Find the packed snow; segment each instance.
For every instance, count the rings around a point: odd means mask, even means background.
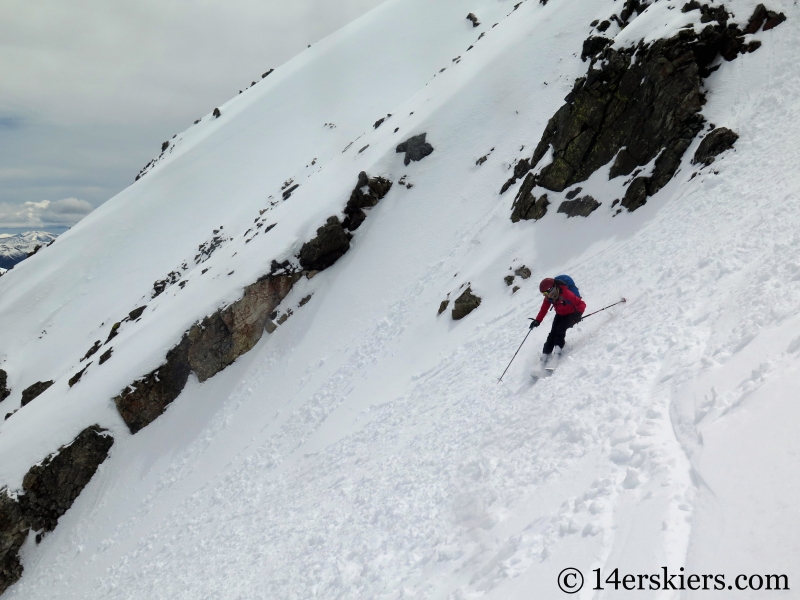
[[[586,219],[556,213],[557,195],[543,220],[510,223],[515,187],[498,195],[516,159],[529,156],[550,117],[588,65],[579,56],[591,22],[621,10],[614,0],[527,0],[516,8],[511,0],[391,0],[303,53],[180,135],[151,171],[44,249],[0,278],[0,361],[13,394],[0,404],[2,415],[19,408],[22,389],[40,380],[57,383],[0,424],[0,488],[19,489],[25,471],[96,422],[116,438],[111,454],[53,532],[36,545],[32,533],[22,550],[23,578],[5,593],[5,599],[72,598],[559,598],[557,575],[568,566],[580,569],[588,580],[578,597],[682,597],[679,592],[593,590],[592,569],[637,574],[684,567],[687,573],[787,573],[790,585],[800,577],[800,526],[793,500],[799,494],[796,390],[800,381],[800,220],[796,199],[800,190],[800,65],[800,11],[790,0],[776,0],[767,7],[787,13],[786,25],[751,36],[764,46],[727,64],[707,78],[706,120],[738,132],[737,146],[700,172],[688,163],[700,140],[694,140],[676,177],[636,212],[614,215],[621,185],[601,170],[581,186],[603,205]],[[194,376],[165,414],[132,436],[110,400],[132,381],[153,370],[193,323],[235,299],[276,261],[293,257],[329,215],[340,215],[361,170],[396,182],[355,233],[350,251],[331,268],[298,283],[280,307],[295,314],[234,364],[201,385]],[[535,382],[530,376],[551,320],[531,334],[501,383],[497,382],[540,306],[539,279],[566,272],[576,279],[590,312],[626,297],[628,302],[593,316],[570,331],[564,356],[553,376]],[[679,1],[659,0],[619,34],[618,44],[671,33],[687,22]],[[122,324],[109,362],[91,365],[74,388],[67,385],[87,350],[131,310],[147,304],[140,321]],[[436,312],[442,299],[456,297],[469,285],[483,303],[461,322]],[[405,167],[395,145],[424,131],[435,152]],[[533,272],[516,293],[502,279],[524,264]],[[741,24],[756,2],[724,2]],[[153,298],[153,285],[173,271],[179,278]],[[276,227],[251,239],[255,219]],[[198,247],[216,238],[215,250],[198,258]],[[281,195],[287,181],[300,185],[286,201]]]

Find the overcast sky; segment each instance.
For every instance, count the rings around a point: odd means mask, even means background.
[[[141,167],[160,152],[160,144],[236,94],[270,68],[277,67],[312,44],[380,4],[384,0],[194,0],[3,0],[0,4],[0,150],[0,232],[39,229],[60,232],[132,182]]]

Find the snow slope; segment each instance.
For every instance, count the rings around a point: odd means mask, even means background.
[[[116,441],[110,456],[56,528],[38,546],[31,537],[22,549],[23,578],[4,595],[8,598],[557,598],[556,575],[566,567],[649,574],[663,567],[703,573],[784,573],[795,581],[800,528],[791,499],[797,496],[797,443],[791,426],[800,355],[800,273],[795,157],[800,156],[798,8],[786,0],[768,6],[787,13],[786,25],[752,36],[764,43],[758,51],[725,64],[708,79],[707,120],[739,132],[737,147],[692,179],[691,146],[678,176],[637,212],[612,216],[618,184],[597,173],[583,188],[604,204],[588,218],[568,218],[551,210],[541,222],[509,222],[513,190],[497,195],[514,159],[529,155],[546,123],[586,67],[578,57],[590,23],[620,10],[614,0],[527,0],[515,10],[512,1],[392,0],[297,57],[184,133],[148,174],[0,280],[0,360],[13,394],[0,405],[5,413],[18,407],[22,389],[41,379],[57,383],[0,425],[0,485],[17,490],[27,469],[95,422],[112,431]],[[161,418],[132,437],[110,401],[128,383],[157,367],[190,324],[235,299],[275,261],[293,256],[330,214],[340,214],[361,170],[414,184],[394,187],[355,233],[351,249],[336,265],[294,288],[282,305],[295,314],[235,363],[202,385],[194,378]],[[532,333],[501,385],[497,381],[540,304],[537,281],[560,271],[575,277],[591,311],[626,296],[630,302],[591,318],[568,334],[568,354],[552,377],[532,385],[529,372],[547,331]],[[108,363],[91,365],[75,387],[66,385],[90,346],[131,310],[147,303],[140,322],[123,324]],[[484,300],[476,311],[457,323],[436,310],[447,294],[454,299],[467,284]],[[660,0],[638,18],[670,35],[682,2]],[[405,168],[395,144],[424,131],[435,152]],[[524,263],[534,274],[514,295],[502,277]],[[229,238],[204,262],[196,263],[197,247],[217,234]],[[172,271],[186,281],[151,299],[153,283]],[[244,243],[258,213],[276,228]],[[741,23],[753,11],[753,1],[725,2]],[[280,189],[290,178],[301,186],[284,202]],[[483,24],[475,29],[464,17],[470,10]],[[377,130],[372,122],[392,113]]]

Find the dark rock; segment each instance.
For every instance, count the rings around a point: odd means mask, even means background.
[[[627,189],[621,204],[624,207],[630,212],[632,212],[646,203],[647,193],[647,178],[643,177],[636,177]]]
[[[299,255],[300,265],[306,270],[324,270],[336,262],[349,249],[350,241],[337,216],[328,217],[326,225],[318,228],[316,237],[304,244],[301,249]]]
[[[597,30],[601,33],[607,31],[610,26],[610,21],[608,20],[604,20],[596,26]]]
[[[519,276],[523,279],[527,279],[530,278],[532,273],[531,272],[526,266],[524,266],[517,268],[514,272],[515,276]]]
[[[582,61],[594,56],[603,50],[614,41],[609,38],[598,36],[591,36],[584,41],[581,56]]]
[[[602,204],[598,202],[592,197],[588,195],[576,200],[566,200],[562,202],[558,209],[557,213],[563,213],[570,217],[580,216],[587,217]]]
[[[295,282],[300,279],[301,274],[295,273],[264,277],[252,285],[246,287],[242,298],[225,308],[204,319],[198,324],[193,326],[188,333],[189,347],[187,354],[189,366],[202,383],[231,364],[240,356],[252,349],[261,337],[270,314],[276,309],[292,288]]]
[[[473,23],[473,27],[476,27],[480,25],[479,21],[475,14],[471,13],[469,13],[466,18],[472,22]]]
[[[727,150],[731,149],[738,138],[738,134],[727,128],[721,127],[710,132],[701,142],[696,151],[692,161],[693,164],[698,164],[709,165],[714,162],[716,156]]]
[[[0,403],[11,394],[11,390],[7,388],[7,374],[5,370],[0,369]]]
[[[514,286],[512,289],[512,294],[517,292],[520,288],[519,286]]]
[[[432,153],[434,149],[430,144],[426,142],[426,132],[412,137],[398,145],[396,149],[397,154],[405,152],[404,164],[408,166],[411,161],[419,161]]]
[[[482,165],[483,163],[487,161],[488,157],[485,155],[484,155],[477,160],[475,164],[478,166]]]
[[[533,174],[529,173],[522,185],[518,193],[512,206],[512,211],[511,218],[512,222],[517,222],[521,220],[539,220],[547,213],[547,207],[550,203],[545,193],[537,200],[531,191],[536,184],[536,178]]]
[[[87,352],[81,360],[81,362],[88,359],[98,351],[102,344],[100,340],[97,340],[94,344]]]
[[[69,508],[93,476],[99,466],[107,458],[108,453],[114,442],[113,438],[96,424],[85,429],[69,444],[62,447],[39,464],[31,468],[23,479],[23,493],[19,497],[19,507],[33,530],[49,532],[55,528],[59,519]]]
[[[373,129],[377,129],[385,120],[385,117],[376,121],[373,126],[375,128]]]
[[[221,116],[221,112],[219,108],[215,108],[212,114],[215,118],[219,118]]]
[[[27,537],[30,526],[23,514],[18,502],[9,496],[5,487],[0,492],[0,595],[21,577],[23,568],[18,556],[19,549]]]
[[[187,334],[181,342],[167,353],[165,364],[123,390],[114,400],[118,411],[133,435],[149,424],[164,412],[168,405],[176,399],[185,386],[191,370],[188,358],[190,342]]]
[[[507,286],[511,286],[513,283],[515,278],[514,275],[509,275],[504,277],[504,282],[505,282]]]
[[[565,103],[549,121],[529,165],[534,169],[551,147],[554,160],[540,171],[536,185],[558,192],[585,180],[599,168],[611,162],[610,178],[628,175],[656,159],[651,177],[634,179],[636,188],[627,192],[624,207],[637,207],[658,191],[672,178],[693,138],[702,130],[704,121],[700,111],[705,99],[701,88],[702,78],[708,75],[718,55],[730,61],[746,50],[741,32],[736,25],[727,25],[728,14],[723,7],[700,8],[717,21],[698,34],[691,30],[682,30],[674,37],[634,48],[615,49],[607,46],[592,63],[586,76],[577,80]],[[641,9],[644,4],[628,1],[625,6],[623,17]],[[517,206],[530,207],[530,197],[515,203],[516,216],[522,218]]]
[[[55,383],[51,380],[49,381],[41,381],[35,383],[23,390],[22,395],[21,406],[24,406],[40,395]]]
[[[84,373],[92,363],[88,363],[84,368],[79,371],[68,380],[69,387],[75,386],[74,385],[79,382],[81,378]]]
[[[768,11],[766,21],[763,27],[763,31],[767,31],[775,27],[786,20],[786,16],[782,13],[775,13],[772,11]]]
[[[571,200],[575,198],[582,190],[582,188],[581,187],[577,187],[566,194],[566,198],[567,200]]]
[[[42,244],[37,244],[31,252],[27,253],[27,258],[29,258],[36,254],[42,248]]]
[[[169,147],[170,143],[169,141],[166,141],[162,143],[161,150],[162,153]]]
[[[114,347],[110,348],[99,357],[99,365],[101,365],[105,363],[112,356],[113,348]]]
[[[146,306],[141,306],[131,311],[128,316],[128,320],[132,322],[137,320],[139,318],[146,308]]]
[[[275,69],[269,69],[269,71],[268,71],[263,74],[262,75],[262,79],[265,78],[271,74],[274,70]]]
[[[533,166],[528,159],[522,159],[516,163],[512,177],[505,182],[500,192],[502,195],[510,186],[515,184],[517,180],[527,173]]]
[[[299,184],[296,184],[285,190],[282,194],[283,200],[287,200],[298,187],[299,189]]]
[[[382,177],[369,178],[367,174],[363,171],[359,173],[357,185],[353,190],[344,211],[345,217],[342,226],[350,231],[356,230],[365,219],[366,215],[363,209],[375,206],[388,192],[392,186],[392,182]]]
[[[451,313],[453,320],[460,320],[469,314],[481,304],[481,298],[473,294],[469,286],[454,302],[454,306]]]
[[[118,331],[121,325],[121,322],[117,322],[113,324],[110,332],[105,343],[106,344],[118,335]],[[156,282],[157,285],[160,282]],[[155,294],[157,296],[159,292]],[[160,290],[163,291],[163,288]]]
[[[441,301],[437,314],[440,315],[446,310],[449,304],[449,299],[448,299]]]

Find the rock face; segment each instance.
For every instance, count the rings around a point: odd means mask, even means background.
[[[410,138],[396,147],[396,153],[405,153],[404,163],[407,167],[411,161],[419,161],[432,153],[434,149],[430,144],[426,142],[426,133],[423,133]]]
[[[105,461],[114,442],[113,438],[97,425],[93,425],[82,431],[72,443],[59,449],[58,451],[30,469],[23,479],[23,493],[19,498],[20,507],[26,519],[34,530],[52,531],[57,524],[58,520],[71,506],[74,501],[88,483],[101,463]]]
[[[18,557],[18,551],[27,536],[30,527],[23,515],[19,503],[8,495],[6,489],[0,489],[0,595],[21,577],[23,569]]]
[[[615,49],[592,37],[584,47],[584,55],[592,61],[586,76],[576,82],[565,103],[550,120],[528,164],[518,163],[519,170],[535,168],[551,148],[554,160],[541,170],[527,186],[532,191],[536,185],[557,193],[585,180],[600,167],[611,163],[610,177],[627,176],[632,178],[621,205],[632,211],[645,203],[647,197],[656,193],[673,177],[687,148],[703,127],[704,121],[700,111],[705,99],[701,88],[702,80],[715,69],[712,64],[720,54],[727,61],[733,60],[740,54],[753,51],[757,46],[745,43],[744,33],[736,24],[728,24],[729,15],[723,6],[711,7],[690,2],[685,12],[699,9],[698,20],[708,24],[699,34],[685,28],[672,38],[633,48]],[[531,207],[530,197],[524,194],[522,202],[515,202],[515,217],[522,218],[522,207]],[[649,176],[635,176],[653,160],[654,166]],[[514,177],[504,184],[503,192],[523,174],[515,170]],[[637,2],[628,2],[625,9],[629,13],[636,9]]]
[[[519,191],[512,206],[512,213],[511,218],[512,222],[517,222],[521,220],[538,220],[545,216],[547,208],[550,203],[545,193],[537,199],[533,195],[531,191],[535,186],[536,180],[533,174],[528,174]]]
[[[11,392],[7,387],[7,374],[4,370],[0,369],[0,402],[2,402],[5,398],[9,396]]]
[[[238,357],[252,349],[260,339],[270,315],[287,295],[301,275],[297,273],[293,274],[267,276],[246,288],[242,298],[220,311],[206,318],[200,323],[192,327],[188,334],[189,344],[188,356],[189,366],[202,383],[235,361]]]
[[[694,155],[692,162],[694,164],[710,165],[719,154],[732,148],[734,144],[739,138],[738,134],[727,128],[722,127],[713,130],[702,140]]]
[[[124,389],[114,400],[118,411],[130,430],[134,434],[150,423],[163,413],[167,406],[173,402],[184,388],[190,373],[188,357],[189,342],[187,334],[179,344],[167,353],[166,362],[159,368]]]
[[[587,217],[602,204],[598,202],[592,197],[587,195],[582,198],[574,200],[566,200],[562,202],[558,209],[557,213],[565,213],[569,217],[574,217],[578,216]]]
[[[304,269],[317,271],[326,269],[337,261],[349,248],[350,238],[343,228],[337,216],[330,216],[325,225],[318,228],[316,237],[304,244],[299,252],[299,262]]]
[[[473,294],[469,286],[454,302],[454,306],[451,312],[453,320],[460,320],[469,314],[481,304],[481,298]]]
[[[24,406],[40,395],[55,383],[51,379],[50,381],[38,382],[35,383],[23,390],[22,395],[21,405]]]
[[[60,517],[68,510],[104,460],[114,442],[112,437],[98,426],[94,425],[84,430],[69,444],[64,446],[28,471],[23,480],[23,489],[17,500],[9,496],[6,489],[0,490],[0,595],[21,577],[23,569],[18,557],[18,551],[30,531],[50,532],[55,528]]]
[[[367,174],[363,171],[359,173],[357,185],[353,190],[344,211],[346,216],[341,226],[350,231],[356,230],[367,217],[363,209],[374,207],[388,192],[392,186],[392,182],[384,178],[380,177],[369,178]]]

